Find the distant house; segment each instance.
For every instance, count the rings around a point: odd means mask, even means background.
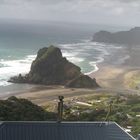
[[[99,122],[60,122],[62,123],[54,122],[1,122],[0,127],[0,140],[135,140],[133,137],[126,132],[117,124],[113,122],[103,122],[105,123]]]

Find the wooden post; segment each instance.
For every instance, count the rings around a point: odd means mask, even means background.
[[[63,101],[64,97],[62,96],[57,97],[59,98],[58,107],[58,116],[57,121],[60,122],[63,120]]]

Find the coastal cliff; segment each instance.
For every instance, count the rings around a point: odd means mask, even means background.
[[[98,42],[109,43],[113,44],[117,44],[132,45],[139,45],[140,43],[140,27],[135,27],[128,31],[122,31],[113,33],[106,31],[102,31],[95,33],[93,37],[93,41]]]
[[[77,66],[70,62],[64,57],[63,57],[60,49],[56,47],[52,46],[48,47],[50,48],[43,48],[38,51],[36,59],[32,63],[30,72],[24,76],[23,76],[20,74],[17,76],[10,78],[9,82],[18,83],[29,83],[34,84],[53,85],[65,85],[68,87],[87,88],[95,88],[100,86],[96,83],[96,80],[92,79],[89,77],[81,73],[81,71],[80,67]]]

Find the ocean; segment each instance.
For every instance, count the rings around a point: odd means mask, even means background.
[[[105,61],[112,59],[112,62],[116,63],[122,63],[126,58],[127,60],[127,55],[122,54],[122,55],[117,56],[118,58],[112,56],[119,51],[124,47],[122,46],[105,44],[103,43],[92,42],[92,35],[98,30],[88,30],[82,27],[76,26],[78,27],[65,27],[53,25],[34,26],[20,25],[13,24],[9,26],[9,24],[2,24],[0,27],[0,95],[5,94],[9,94],[15,92],[32,88],[33,85],[23,84],[14,84],[7,82],[10,77],[17,75],[20,73],[25,74],[29,72],[32,61],[35,59],[37,51],[41,48],[46,47],[53,45],[57,46],[62,49],[63,56],[67,58],[68,60],[81,67],[82,72],[86,74],[97,71],[99,69],[97,64],[105,63]]]

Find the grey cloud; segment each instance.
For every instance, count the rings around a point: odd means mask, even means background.
[[[140,3],[140,1],[138,0],[0,0],[0,4],[20,4],[24,3],[35,4],[55,4],[53,5],[64,3],[74,3],[72,4],[81,3],[88,3],[95,4],[95,5],[99,3],[102,7],[102,3],[104,6],[105,2],[107,4],[115,3],[116,2],[129,4],[127,3]]]
[[[139,2],[139,0],[116,0],[114,1],[124,2],[122,3],[134,2]]]
[[[84,22],[108,24],[140,24],[139,16],[140,12],[140,1],[138,0],[0,0],[0,18],[12,18],[30,20],[34,19],[39,20],[59,20],[77,22]]]

